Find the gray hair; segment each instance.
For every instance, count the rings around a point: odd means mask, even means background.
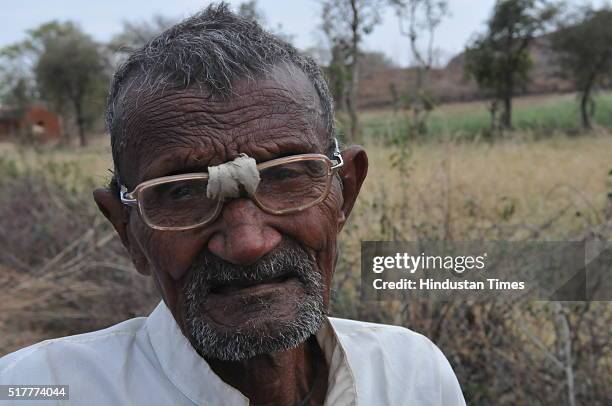
[[[232,97],[232,84],[236,79],[261,77],[275,65],[282,63],[294,65],[303,71],[311,81],[320,99],[329,140],[327,148],[331,148],[334,135],[333,101],[321,71],[311,58],[300,54],[291,44],[264,30],[255,22],[232,13],[226,3],[213,5],[169,28],[138,49],[133,50],[126,61],[119,67],[113,78],[107,103],[106,122],[110,135],[115,174],[111,183],[114,187],[120,176],[118,169],[121,154],[127,142],[124,129],[122,106],[127,94],[135,90],[137,93],[162,91],[167,88],[182,89],[195,85],[204,87],[215,96]]]

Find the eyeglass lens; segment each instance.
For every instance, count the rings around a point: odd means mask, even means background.
[[[328,180],[329,163],[322,159],[309,159],[282,163],[260,170],[260,180],[254,196],[261,206],[271,211],[282,212],[302,209],[317,202],[327,192],[329,179]],[[189,179],[185,180],[177,180],[151,185],[142,189],[139,194],[140,209],[146,221],[155,226],[164,227],[187,227],[208,222],[216,215],[218,200],[206,198],[208,183],[206,179]]]

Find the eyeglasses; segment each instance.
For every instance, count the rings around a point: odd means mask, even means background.
[[[214,221],[221,211],[224,199],[213,199],[207,197],[209,174],[205,172],[162,177],[142,182],[130,193],[124,185],[120,186],[120,199],[124,205],[137,207],[141,217],[148,226],[157,230],[185,230],[203,226]],[[323,154],[303,154],[280,158],[261,163],[256,166],[259,172],[260,180],[255,191],[250,197],[260,209],[270,214],[281,215],[302,211],[320,203],[327,197],[331,186],[332,174],[344,164],[336,139],[334,139],[335,148],[333,154],[333,161]]]

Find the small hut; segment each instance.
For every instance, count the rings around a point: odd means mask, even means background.
[[[41,105],[34,105],[27,108],[15,108],[0,106],[0,140],[24,138],[44,142],[59,140],[61,133],[61,127],[59,117]]]

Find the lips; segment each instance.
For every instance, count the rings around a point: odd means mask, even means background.
[[[277,288],[281,286],[291,279],[295,279],[295,275],[288,273],[261,280],[239,280],[219,283],[211,285],[210,294],[227,295],[245,293],[251,293],[272,288]]]

